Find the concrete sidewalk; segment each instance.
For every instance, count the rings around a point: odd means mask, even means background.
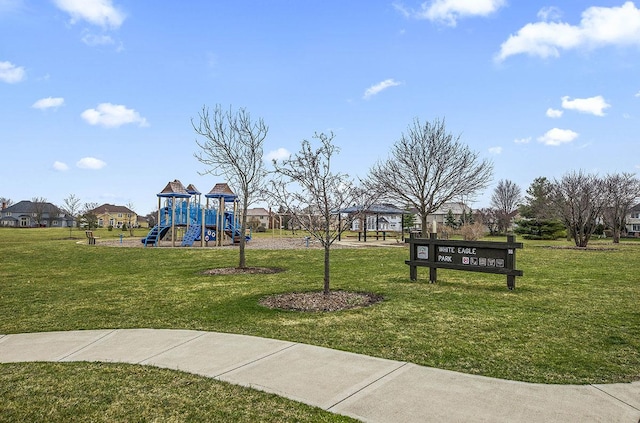
[[[619,422],[638,423],[640,419],[640,383],[601,385],[547,385],[518,382],[475,376],[296,343],[241,335],[183,330],[132,329],[128,330],[100,330],[0,335],[0,362],[49,361],[67,362],[76,361],[125,362],[180,370],[273,393],[367,422],[587,422]]]

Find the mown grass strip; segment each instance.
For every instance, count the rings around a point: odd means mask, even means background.
[[[356,420],[335,414],[271,394],[177,371],[125,364],[83,363],[21,363],[0,365],[0,422],[185,422],[335,422],[355,422]]]

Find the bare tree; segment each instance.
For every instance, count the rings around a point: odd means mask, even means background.
[[[135,229],[133,226],[133,220],[134,206],[133,202],[129,202],[126,206],[130,211],[130,213],[128,213],[128,228],[130,235],[130,236],[134,236]]]
[[[480,160],[478,153],[472,151],[460,141],[460,136],[455,137],[446,132],[444,120],[436,120],[432,123],[421,124],[417,118],[409,128],[393,146],[389,158],[383,162],[379,162],[372,167],[369,174],[369,182],[379,194],[398,200],[415,208],[420,218],[422,229],[422,236],[427,236],[428,228],[427,216],[451,200],[465,196],[472,197],[482,189],[486,188],[492,177],[493,167],[492,163],[486,160]]]
[[[613,233],[613,243],[619,243],[622,231],[626,225],[626,217],[630,210],[640,198],[640,182],[632,173],[624,173],[620,174],[611,174],[606,176],[603,182],[608,195],[608,201],[603,211],[603,218],[605,226],[611,229]]]
[[[71,222],[69,225],[69,232],[70,232],[69,236],[71,239],[73,225],[80,210],[80,199],[75,196],[74,194],[70,194],[68,197],[63,200],[64,202],[63,211],[71,217]]]
[[[8,207],[12,205],[13,204],[13,200],[9,199],[11,198],[4,197],[0,197],[0,207]]]
[[[40,225],[41,227],[45,212],[47,212],[47,199],[43,197],[33,197],[32,199],[34,214],[34,219],[39,227]]]
[[[94,202],[88,202],[83,205],[81,213],[81,217],[86,228],[90,230],[98,227],[98,218],[94,211],[99,205],[98,203]]]
[[[156,220],[158,213],[157,211],[153,211],[144,216],[148,223],[148,227],[152,228],[152,227],[156,225]]]
[[[477,210],[476,214],[478,219],[486,226],[489,231],[489,235],[497,235],[499,230],[498,229],[498,225],[499,219],[496,210],[492,208],[482,208]]]
[[[263,144],[268,132],[268,128],[262,119],[253,122],[248,111],[244,109],[223,111],[220,105],[217,105],[211,115],[207,107],[203,107],[199,115],[199,121],[197,125],[192,119],[192,125],[196,133],[203,138],[203,141],[195,141],[200,150],[194,154],[198,161],[209,168],[201,174],[211,174],[217,176],[225,176],[228,184],[238,189],[237,193],[241,201],[241,232],[239,248],[239,268],[246,268],[245,247],[245,234],[247,227],[247,212],[249,205],[261,197],[266,181],[266,172],[263,161]]]
[[[505,233],[510,229],[512,220],[518,210],[518,206],[521,200],[521,189],[517,184],[509,180],[500,180],[493,193],[491,199],[491,207],[495,209],[498,219],[498,232]]]
[[[362,191],[347,174],[331,172],[331,160],[340,151],[332,142],[335,134],[316,133],[314,137],[320,141],[319,148],[313,148],[309,141],[303,139],[300,151],[288,159],[279,163],[274,161],[275,177],[272,183],[271,194],[276,202],[282,205],[287,214],[324,247],[324,278],[323,291],[327,296],[330,292],[330,249],[341,233],[351,227],[351,223],[361,215],[357,211],[345,216],[341,211],[357,203],[364,211],[372,200],[366,201]]]
[[[586,247],[597,226],[598,220],[601,216],[607,201],[607,195],[603,180],[594,175],[580,171],[566,174],[559,180],[554,180],[552,192],[552,200],[557,211],[577,247]]]

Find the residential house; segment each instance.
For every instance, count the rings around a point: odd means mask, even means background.
[[[640,237],[640,203],[631,208],[629,212],[626,217],[626,230],[627,236]]]
[[[143,228],[150,228],[149,221],[148,217],[138,215],[137,217],[137,221],[138,227]]]
[[[11,227],[31,228],[36,227],[65,227],[74,226],[74,219],[52,203],[44,202],[21,201],[8,207],[3,207],[0,211],[0,226]]]
[[[272,226],[270,215],[270,212],[264,208],[252,208],[247,210],[247,224],[251,227],[255,229],[259,227],[265,228],[271,228]]]
[[[460,221],[464,215],[467,215],[471,210],[471,208],[461,202],[447,202],[435,211],[427,215],[427,219],[428,225],[432,225],[434,221],[435,221],[438,228],[442,228],[445,224],[450,211],[456,221]],[[414,208],[415,217],[413,229],[419,231],[422,226],[420,217]]]
[[[88,212],[96,216],[99,227],[105,227],[122,228],[124,224],[128,227],[137,227],[139,226],[137,214],[127,207],[110,204],[104,204]]]

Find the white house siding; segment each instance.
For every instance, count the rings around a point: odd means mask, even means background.
[[[632,208],[626,219],[626,223],[627,235],[631,236],[640,237],[640,203]]]

